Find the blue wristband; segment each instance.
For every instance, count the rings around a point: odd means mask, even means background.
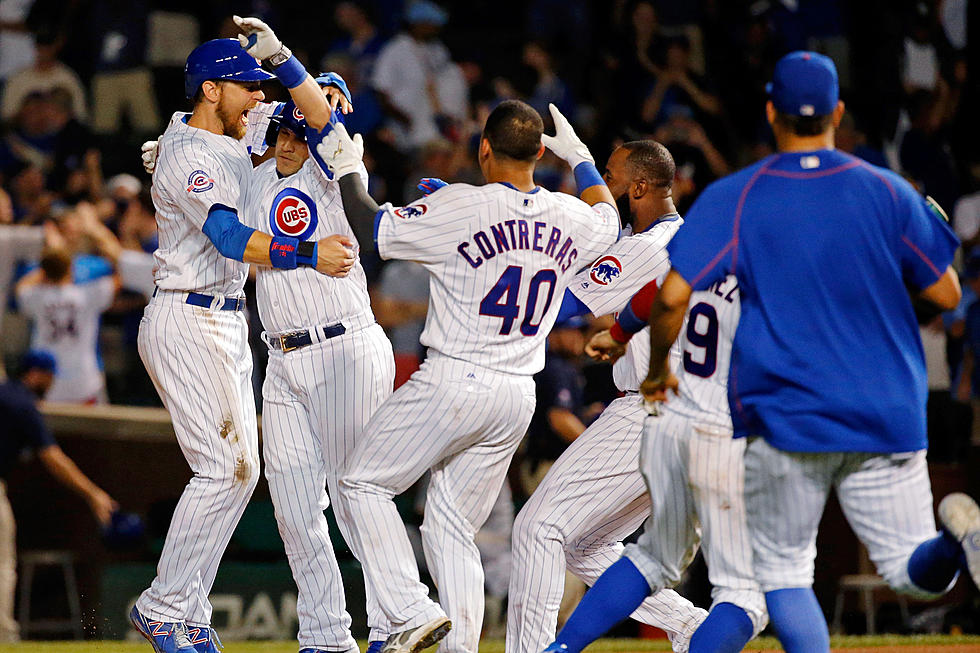
[[[274,70],[276,76],[279,80],[288,90],[297,87],[304,82],[308,74],[305,68],[295,55],[293,55]]]
[[[635,315],[632,306],[631,301],[619,314],[616,321],[626,333],[634,334],[638,332],[648,325],[647,320],[642,319]]]
[[[583,161],[574,168],[574,175],[577,187],[577,192],[580,194],[587,188],[598,185],[605,185],[601,175],[593,162]]]
[[[272,238],[269,253],[271,265],[275,268],[282,269],[295,269],[297,266],[297,247],[299,242],[298,238],[277,236]]]

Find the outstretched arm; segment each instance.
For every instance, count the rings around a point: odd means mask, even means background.
[[[54,444],[40,450],[39,457],[46,469],[60,482],[84,498],[100,524],[108,524],[112,513],[118,509],[118,504],[103,490],[88,478],[64,452],[58,445]]]

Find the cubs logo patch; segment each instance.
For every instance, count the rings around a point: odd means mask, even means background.
[[[294,106],[292,112],[293,118],[297,121],[301,121],[305,120],[303,113],[299,110],[298,106]]]
[[[408,219],[421,216],[425,214],[427,210],[427,206],[424,204],[416,204],[398,208],[394,210],[394,214],[398,217],[405,219]]]
[[[277,236],[293,237],[302,240],[308,240],[314,232],[318,223],[316,204],[307,194],[295,188],[290,187],[279,192],[273,200],[269,215],[269,223],[272,233]]]
[[[596,283],[604,286],[609,284],[622,273],[622,266],[618,259],[612,256],[604,256],[596,261],[590,271],[590,278]]]
[[[202,170],[195,170],[188,178],[187,192],[194,192],[198,193],[207,191],[214,187],[214,180],[209,174]]]

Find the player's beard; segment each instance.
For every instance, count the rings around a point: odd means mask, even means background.
[[[223,134],[231,137],[237,140],[241,140],[245,136],[247,127],[241,123],[242,107],[232,112],[227,106],[224,96],[221,97],[215,110],[216,115],[222,124]]]

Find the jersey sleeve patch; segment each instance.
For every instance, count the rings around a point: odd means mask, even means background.
[[[318,223],[318,216],[316,204],[309,195],[296,188],[288,187],[278,193],[272,203],[269,214],[269,225],[273,235],[281,237],[293,237],[302,240],[309,240],[316,230]]]
[[[589,278],[595,283],[601,286],[605,286],[615,281],[623,273],[623,267],[620,261],[614,256],[608,255],[599,258],[593,265],[590,270]]]
[[[210,190],[214,187],[214,178],[204,170],[199,169],[192,172],[189,176],[187,182],[187,192],[201,193]]]
[[[422,216],[427,212],[428,208],[424,203],[416,203],[414,204],[397,208],[393,210],[394,215],[405,220]]]

